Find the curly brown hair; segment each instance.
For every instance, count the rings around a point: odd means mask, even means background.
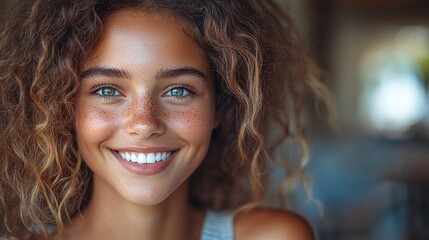
[[[22,2],[4,27],[0,37],[0,153],[0,226],[0,235],[22,239],[42,237],[46,239],[51,237],[49,226],[54,226],[58,235],[62,232],[64,224],[85,207],[90,195],[91,172],[80,157],[74,133],[74,103],[80,83],[81,65],[98,42],[103,31],[103,21],[111,14],[123,8],[139,8],[143,11],[159,11],[177,16],[192,27],[194,37],[207,52],[216,80],[217,107],[221,113],[221,125],[214,130],[208,154],[199,169],[191,176],[190,200],[197,208],[218,210],[235,209],[264,199],[267,182],[267,165],[275,162],[284,168],[288,175],[281,190],[286,191],[291,182],[300,178],[308,159],[308,152],[304,131],[304,108],[306,97],[311,97],[329,106],[329,93],[319,80],[319,70],[313,62],[287,15],[271,0],[88,0],[63,1],[45,0],[29,0]],[[276,157],[273,150],[289,138],[296,142],[300,153],[297,160],[284,156]]]

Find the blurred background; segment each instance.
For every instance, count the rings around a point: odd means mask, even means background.
[[[326,73],[324,80],[334,94],[338,113],[337,130],[322,129],[310,137],[312,155],[307,174],[312,177],[314,198],[323,206],[298,194],[298,211],[309,219],[317,232],[318,239],[341,240],[369,239],[410,240],[429,239],[429,100],[428,95],[429,73],[429,1],[425,0],[277,0],[293,17],[301,33],[309,43],[318,61]],[[0,0],[0,16],[5,16],[12,7],[15,0]]]
[[[305,38],[309,41],[318,61],[326,72],[325,80],[335,97],[338,114],[338,130],[320,133],[314,133],[311,139],[312,154],[307,173],[312,177],[314,198],[321,202],[322,209],[316,203],[306,201],[304,196],[300,198],[298,211],[309,218],[318,233],[319,239],[348,240],[367,239],[412,240],[429,239],[429,108],[428,104],[429,62],[429,0],[278,0],[293,17]]]

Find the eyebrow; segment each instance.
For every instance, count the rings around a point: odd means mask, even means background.
[[[81,79],[84,79],[89,77],[102,76],[108,77],[125,78],[129,78],[132,76],[126,71],[114,68],[94,67],[92,68],[90,68],[82,72],[81,77]]]
[[[194,76],[206,80],[207,78],[205,74],[201,71],[191,67],[182,67],[184,68],[170,69],[163,69],[156,73],[155,78],[157,80],[169,78],[173,78],[183,76]],[[127,71],[115,68],[95,67],[86,70],[81,73],[81,80],[86,78],[99,76],[112,77],[130,79],[131,75]]]
[[[199,77],[197,78],[202,78],[203,80],[207,79],[205,74],[202,72],[194,68],[190,67],[182,67],[184,68],[170,69],[164,69],[158,72],[155,77],[157,80],[161,79],[172,78],[189,75],[192,76]]]

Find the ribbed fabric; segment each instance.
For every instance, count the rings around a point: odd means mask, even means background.
[[[234,240],[234,214],[227,212],[214,212],[208,211],[205,218],[201,235],[201,240]]]

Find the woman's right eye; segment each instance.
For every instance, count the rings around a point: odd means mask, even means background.
[[[97,88],[96,91],[93,92],[101,97],[110,97],[119,96],[121,95],[119,91],[114,88],[115,87],[104,86],[104,87]]]

